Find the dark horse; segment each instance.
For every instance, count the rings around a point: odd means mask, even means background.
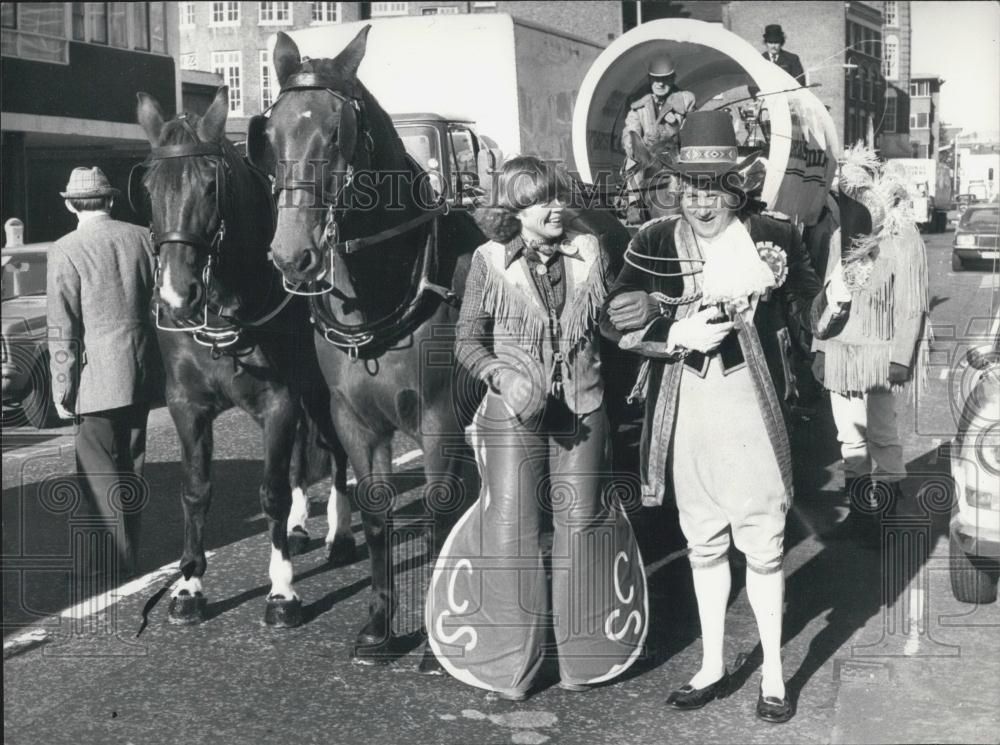
[[[279,203],[277,228],[272,244],[273,258],[288,284],[310,287],[317,351],[331,393],[334,423],[358,479],[357,506],[361,512],[371,561],[372,591],[368,619],[356,638],[355,657],[362,662],[392,650],[391,620],[397,604],[392,555],[392,438],[400,430],[421,443],[425,461],[424,502],[428,517],[432,515],[431,553],[435,555],[460,510],[470,502],[469,481],[460,475],[475,468],[462,431],[475,409],[474,395],[455,395],[466,389],[454,362],[454,327],[459,313],[451,299],[461,295],[461,268],[485,237],[467,213],[446,214],[426,188],[427,177],[406,154],[389,116],[355,76],[366,50],[367,26],[335,59],[302,59],[293,40],[279,32],[273,62],[282,90],[270,113],[253,118],[248,134],[248,154],[252,161],[275,175]]]
[[[262,427],[264,438],[264,476],[258,494],[271,541],[270,582],[264,623],[275,626],[293,626],[301,622],[301,603],[294,589],[290,545],[304,543],[305,487],[329,473],[332,451],[337,467],[328,509],[331,519],[327,541],[334,563],[353,560],[355,549],[346,494],[346,455],[336,439],[329,413],[329,395],[317,363],[305,304],[283,292],[281,279],[267,256],[276,218],[269,180],[248,164],[225,138],[229,89],[222,87],[203,117],[184,114],[167,123],[156,100],[140,92],[136,115],[152,146],[142,184],[147,191],[157,268],[155,306],[159,341],[167,372],[167,403],[181,442],[184,473],[182,491],[185,531],[180,580],[171,599],[170,621],[190,624],[202,620],[205,604],[201,581],[205,572],[204,527],[211,494],[210,469],[213,446],[213,420],[222,412],[238,405]]]

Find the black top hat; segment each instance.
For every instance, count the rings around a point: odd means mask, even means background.
[[[765,26],[764,35],[764,42],[785,44],[785,37],[782,28],[779,24],[769,24]]]
[[[741,160],[731,116],[723,111],[695,111],[687,115],[679,134],[679,148],[676,156],[670,160],[669,167],[682,177],[703,180],[717,180],[728,174],[743,170],[759,157],[759,150]]]

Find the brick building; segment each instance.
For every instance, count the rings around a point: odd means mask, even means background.
[[[883,72],[886,83],[884,110],[881,119],[879,146],[884,157],[910,157],[911,152],[909,132],[910,102],[911,38],[912,40],[910,1],[886,0],[883,4]]]
[[[722,9],[723,23],[727,28],[763,50],[763,29],[767,24],[776,23],[782,25],[787,41],[784,49],[799,55],[809,84],[818,86],[813,91],[829,109],[843,143],[848,144],[865,137],[870,125],[875,128],[882,119],[885,93],[885,80],[882,74],[882,2],[725,2]]]
[[[136,121],[136,91],[145,91],[157,97],[167,115],[173,116],[181,94],[177,60],[179,50],[175,2],[55,3],[4,3],[2,8],[2,119],[2,221],[15,216],[25,223],[25,242],[50,241],[74,229],[76,222],[59,197],[73,166],[96,165],[103,169],[113,185],[124,191],[131,166],[146,156],[149,143]],[[113,214],[120,219],[139,220],[128,209],[126,200],[118,199]]]
[[[230,115],[226,131],[237,140],[245,135],[248,119],[270,105],[277,91],[277,83],[273,79],[267,47],[268,38],[280,30],[291,30],[318,25],[397,16],[472,13],[507,13],[518,19],[558,29],[570,27],[574,35],[604,46],[622,33],[622,3],[613,1],[579,2],[568,0],[549,2],[498,0],[491,2],[438,2],[179,2],[181,65],[186,70],[205,70],[219,74],[230,89]]]
[[[910,114],[909,119],[911,156],[918,158],[937,158],[937,149],[941,145],[939,103],[940,87],[945,81],[935,74],[913,74],[910,78]]]

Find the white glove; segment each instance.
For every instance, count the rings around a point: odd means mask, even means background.
[[[718,308],[713,307],[703,309],[693,316],[679,320],[671,326],[668,338],[668,345],[684,348],[708,354],[715,350],[729,333],[733,330],[734,324],[729,321],[712,323],[712,319],[720,318],[721,312]]]
[[[829,303],[841,306],[845,305],[851,302],[852,298],[851,292],[847,287],[844,279],[842,262],[837,261],[831,273],[826,286],[826,295]]]

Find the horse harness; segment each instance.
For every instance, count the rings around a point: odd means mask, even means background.
[[[153,147],[146,161],[133,167],[129,179],[128,200],[133,211],[141,215],[135,177],[137,170],[147,168],[150,162],[175,158],[206,157],[213,161],[216,172],[215,200],[219,222],[211,238],[207,240],[201,235],[186,230],[176,230],[157,235],[150,220],[150,230],[155,266],[156,286],[159,287],[161,272],[160,247],[168,243],[179,243],[207,251],[208,257],[202,273],[202,281],[205,291],[204,314],[200,322],[189,321],[166,324],[162,316],[162,304],[157,301],[155,307],[156,328],[162,331],[189,333],[197,344],[211,348],[214,360],[226,353],[233,353],[240,341],[244,330],[262,326],[272,320],[287,306],[292,296],[286,294],[278,306],[261,317],[252,321],[236,321],[225,307],[213,306],[210,300],[213,269],[221,260],[221,248],[226,235],[225,212],[223,208],[223,193],[228,194],[228,179],[230,167],[222,144],[202,142],[185,112],[177,117],[193,138],[195,142]],[[224,323],[211,325],[210,314],[220,319]],[[254,175],[266,179],[251,163]],[[272,203],[272,226],[276,217],[275,208]]]
[[[346,196],[353,183],[359,130],[364,143],[365,157],[370,161],[376,145],[367,124],[363,100],[340,93],[314,72],[299,72],[286,80],[277,99],[261,114],[252,117],[248,127],[247,144],[248,160],[260,169],[261,164],[253,162],[264,154],[266,122],[271,110],[284,95],[293,92],[315,90],[324,91],[341,103],[336,142],[340,153],[347,164],[343,181],[335,192],[328,192],[324,182],[322,195],[327,207],[323,232],[323,261],[332,276],[334,254],[349,256],[370,247],[407,234],[427,223],[432,224],[414,266],[412,292],[389,314],[371,323],[345,324],[335,318],[327,304],[320,299],[333,291],[332,281],[320,289],[306,290],[291,286],[283,277],[285,292],[309,297],[312,322],[327,342],[346,352],[352,361],[357,361],[363,349],[372,353],[388,347],[419,324],[425,295],[429,294],[451,304],[457,304],[458,300],[452,289],[431,281],[438,269],[438,217],[448,214],[450,208],[446,201],[400,224],[370,236],[340,240],[340,224],[349,209]],[[283,191],[309,190],[315,188],[315,182],[295,180],[280,183],[276,180],[273,187],[276,195]],[[417,176],[421,171],[411,162],[411,171]]]

